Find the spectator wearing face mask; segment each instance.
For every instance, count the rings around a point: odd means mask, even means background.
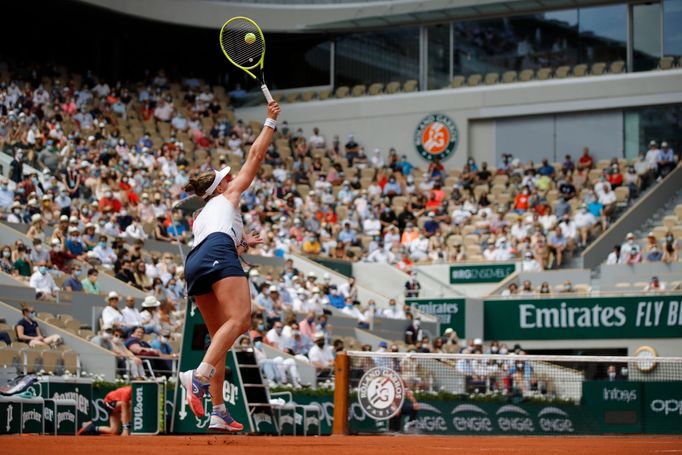
[[[338,309],[343,309],[345,304],[345,300],[343,294],[339,293],[336,285],[331,285],[327,294],[326,297],[328,304]]]
[[[398,307],[395,299],[390,299],[389,302],[388,308],[384,308],[382,312],[382,316],[386,318],[393,319],[405,319],[406,317],[405,313],[402,308]]]
[[[100,236],[98,244],[93,250],[93,252],[104,267],[108,268],[112,268],[117,260],[117,255],[109,245],[106,236]]]
[[[406,344],[411,345],[416,345],[421,341],[423,337],[420,320],[414,318],[410,323],[405,330],[404,336],[404,340]]]
[[[310,340],[312,340],[316,332],[315,317],[316,315],[314,311],[309,311],[306,316],[299,324],[299,329],[302,335]]]
[[[89,294],[93,294],[97,295],[100,294],[101,290],[99,283],[97,282],[99,271],[94,268],[90,268],[87,273],[87,277],[81,281],[83,287],[83,291]]]
[[[81,266],[76,264],[76,265],[71,266],[71,272],[68,278],[66,278],[62,285],[63,290],[70,292],[83,292],[83,286],[81,282],[81,278],[82,272]]]
[[[271,329],[267,333],[265,338],[265,342],[274,348],[280,350],[285,350],[288,341],[287,337],[283,333],[283,325],[281,321],[276,321]]]
[[[330,376],[334,366],[334,354],[330,345],[326,343],[325,336],[323,333],[317,333],[314,337],[314,344],[311,348],[308,354],[308,357],[311,363],[315,366],[318,378],[326,378]]]
[[[55,298],[59,289],[54,280],[49,272],[48,264],[44,261],[38,263],[37,269],[31,276],[28,284],[36,290],[36,299],[48,299]]]
[[[22,318],[17,323],[15,327],[18,341],[28,343],[29,347],[43,347],[57,344],[61,341],[61,337],[57,334],[44,337],[38,323],[35,319],[37,315],[36,314],[32,307],[23,306],[21,310],[22,314]]]
[[[113,212],[117,213],[121,211],[122,205],[121,201],[114,197],[113,193],[110,189],[106,189],[103,196],[99,201],[99,209],[102,213],[109,212]]]

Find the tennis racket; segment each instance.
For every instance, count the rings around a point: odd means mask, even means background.
[[[258,69],[260,74],[261,89],[268,103],[272,102],[273,98],[270,93],[265,82],[263,69],[265,52],[265,42],[263,34],[257,23],[246,17],[238,16],[230,19],[223,24],[220,33],[220,43],[222,51],[228,60],[237,67],[244,71],[257,81],[258,77],[251,71]]]

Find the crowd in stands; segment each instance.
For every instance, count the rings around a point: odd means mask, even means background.
[[[173,209],[173,202],[186,196],[182,189],[192,174],[230,164],[238,170],[261,125],[237,120],[230,108],[229,97],[221,87],[208,87],[194,77],[173,83],[161,70],[140,84],[109,83],[91,74],[75,75],[54,67],[32,67],[22,71],[0,74],[0,149],[12,158],[6,178],[0,178],[0,209],[6,222],[27,224],[29,243],[21,240],[1,247],[0,269],[35,288],[37,298],[55,298],[59,290],[102,295],[98,276],[107,273],[147,294],[140,313],[133,299],[126,298],[125,308],[118,308],[120,297],[109,293],[97,341],[117,353],[135,377],[145,372],[133,357],[156,357],[163,362],[173,357],[164,340],[177,338],[185,294],[183,268],[178,257],[145,249],[145,240],[191,244],[191,218]],[[523,270],[557,268],[609,225],[617,211],[617,205],[637,196],[651,183],[668,174],[678,158],[664,142],[631,161],[616,158],[596,163],[587,147],[577,160],[568,154],[562,163],[526,163],[508,154],[497,168],[470,158],[464,168],[447,171],[438,160],[421,168],[396,149],[365,151],[360,139],[349,134],[344,144],[338,136],[329,139],[317,127],[307,133],[283,121],[260,172],[242,200],[244,222],[266,239],[251,254],[280,257],[290,252],[392,264],[407,272],[416,263],[522,260]],[[377,310],[371,301],[361,308],[353,281],[340,287],[294,270],[290,262],[282,277],[251,275],[254,310],[253,327],[248,342],[269,344],[281,350],[308,357],[321,371],[329,368],[333,341],[326,320],[326,304],[356,318],[361,327],[370,327]],[[409,341],[423,345],[417,319],[394,302],[382,315],[408,320]],[[267,368],[273,383],[295,376],[286,361]],[[418,295],[419,284],[414,280],[405,285],[410,297]],[[301,321],[290,318],[294,313],[309,315]],[[162,347],[144,346],[157,339]]]

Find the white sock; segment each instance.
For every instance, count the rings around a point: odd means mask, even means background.
[[[224,402],[223,404],[215,405],[212,407],[212,411],[218,414],[222,414],[226,413],[226,408]]]
[[[196,370],[196,372],[200,375],[205,377],[209,380],[214,376],[215,372],[215,368],[210,364],[203,362],[202,362]]]

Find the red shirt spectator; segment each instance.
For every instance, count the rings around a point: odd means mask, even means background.
[[[120,212],[122,206],[121,202],[117,199],[113,197],[112,193],[108,192],[99,200],[99,209],[103,212],[108,210],[116,213]]]
[[[578,168],[591,169],[593,166],[593,159],[589,153],[589,148],[585,147],[583,150],[583,154],[580,158],[578,164]]]
[[[611,185],[612,189],[622,185],[623,183],[623,175],[619,171],[617,168],[612,168],[611,172],[607,175],[607,180]]]
[[[520,211],[524,211],[528,210],[530,196],[527,189],[524,189],[522,193],[518,194],[515,198],[514,203],[514,209]]]

